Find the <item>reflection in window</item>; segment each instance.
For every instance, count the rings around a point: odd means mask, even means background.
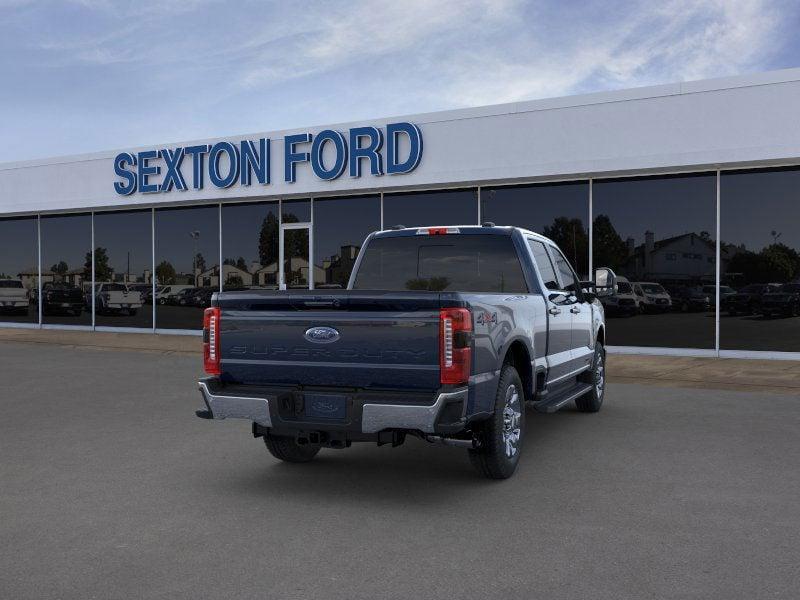
[[[601,297],[608,317],[628,317],[608,324],[609,345],[715,348],[715,320],[716,242],[712,234],[716,229],[716,174],[695,175],[595,181],[593,185],[593,262],[595,267],[612,267],[624,285],[614,295]],[[646,284],[659,284],[667,293],[646,293],[640,296],[633,291],[637,282],[644,291]],[[712,292],[702,289],[712,285]]]
[[[384,216],[383,227],[387,229],[397,225],[403,225],[407,227],[450,225],[478,225],[477,196],[477,189],[456,190],[395,194],[384,194]]]
[[[41,218],[42,286],[42,303],[43,323],[54,324],[92,326],[91,305],[92,262],[91,241],[91,214],[63,216],[49,216]]]
[[[311,202],[306,198],[301,200],[284,200],[281,202],[282,208],[282,221],[285,223],[296,223],[298,222],[307,223],[311,221]]]
[[[510,236],[488,235],[457,235],[453,236],[410,236],[373,238],[368,245],[354,284],[354,289],[398,291],[403,290],[438,291],[442,290],[490,293],[527,293],[528,289],[517,253]]]
[[[720,185],[721,219],[721,282],[731,290],[720,294],[720,349],[780,351],[800,352],[800,315],[800,294],[792,287],[800,281],[800,168],[753,171],[722,172]]]
[[[322,199],[314,201],[314,262],[315,266],[314,279],[316,288],[337,287],[346,287],[361,245],[368,234],[380,229],[380,196],[361,196],[357,197],[334,199]]]
[[[589,210],[589,182],[569,182],[561,183],[489,188],[481,188],[481,220],[493,222],[497,225],[506,225],[520,227],[539,233],[553,240],[565,254],[580,276],[588,276],[589,264],[589,245],[588,238]]]
[[[0,321],[7,322],[37,323],[39,318],[37,297],[38,291],[38,229],[36,217],[0,219]]]
[[[156,328],[185,329],[202,329],[202,308],[207,305],[212,293],[219,290],[220,283],[219,264],[219,208],[215,206],[171,209],[156,209],[155,214],[155,272],[157,287],[155,298],[157,304]]]
[[[558,290],[560,286],[551,260],[544,243],[530,238],[528,242],[532,250],[537,267],[546,289],[551,290]]]
[[[277,289],[279,230],[277,201],[260,203],[237,204],[223,205],[222,212],[223,281],[225,290],[248,288]]]
[[[95,248],[94,252],[95,268],[94,300],[95,304],[95,326],[152,328],[152,213],[148,210],[104,213],[94,213],[94,232]]]

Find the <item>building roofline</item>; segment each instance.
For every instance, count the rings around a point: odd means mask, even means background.
[[[502,115],[557,110],[593,105],[642,100],[653,98],[696,94],[769,85],[775,85],[800,81],[800,67],[724,77],[597,92],[466,108],[454,109],[425,113],[378,117],[334,124],[321,124],[281,130],[232,134],[227,136],[168,142],[157,142],[144,146],[118,148],[89,153],[59,156],[19,161],[0,163],[0,171],[6,170],[99,160],[113,159],[120,151],[135,151],[163,147],[172,147],[234,139],[254,139],[262,137],[279,140],[288,135],[327,128],[345,129],[371,122],[382,122],[410,121],[420,124],[436,123]]]

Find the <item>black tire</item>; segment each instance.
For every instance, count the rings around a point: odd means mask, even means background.
[[[303,463],[311,461],[319,451],[321,447],[314,445],[299,445],[295,439],[288,437],[274,436],[270,434],[266,434],[263,439],[266,446],[272,456],[283,461],[293,463]]]
[[[596,344],[592,368],[588,373],[590,377],[586,381],[592,384],[592,390],[588,393],[576,399],[576,405],[579,411],[592,413],[599,411],[602,406],[606,385],[605,365],[605,351],[603,346],[599,341]]]
[[[524,439],[525,425],[525,398],[521,380],[515,368],[507,363],[501,370],[496,396],[494,413],[491,418],[481,423],[477,431],[482,444],[478,449],[469,449],[469,459],[474,468],[485,477],[492,479],[507,479],[513,474],[518,464]]]

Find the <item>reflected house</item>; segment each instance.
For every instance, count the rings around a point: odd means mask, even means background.
[[[656,241],[653,231],[645,231],[645,244],[636,245],[632,236],[626,240],[628,255],[624,270],[630,279],[640,281],[654,281],[679,284],[714,283],[715,277],[716,243],[706,236],[693,233],[687,233]],[[723,256],[723,264],[727,261]]]
[[[333,285],[337,284],[346,287],[360,248],[354,244],[340,246],[340,253],[323,260],[322,269],[324,272],[324,281],[316,279],[317,273],[315,270],[315,282],[322,282]]]
[[[226,285],[230,285],[234,287],[245,286],[250,286],[254,276],[246,270],[240,268],[234,265],[227,264],[223,264],[222,267],[223,280]],[[215,265],[214,267],[198,273],[193,283],[197,287],[218,287],[220,280],[219,275],[220,271],[219,267]]]
[[[37,286],[38,269],[32,267],[24,270],[17,274],[17,278],[21,280],[25,288],[29,290],[35,290]],[[42,283],[52,281],[55,274],[51,271],[43,271],[42,276]]]
[[[278,261],[274,261],[264,267],[256,263],[257,268],[254,270],[253,277],[253,286],[258,287],[276,288],[278,284]]]

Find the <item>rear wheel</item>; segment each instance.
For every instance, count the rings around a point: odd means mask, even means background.
[[[584,412],[598,412],[602,405],[604,397],[606,380],[605,371],[605,351],[603,345],[597,341],[595,348],[595,353],[589,381],[592,385],[591,391],[576,400],[576,405],[579,411]]]
[[[521,380],[515,368],[507,363],[501,371],[495,402],[494,414],[491,418],[482,423],[478,431],[481,442],[480,448],[468,450],[470,461],[479,473],[490,479],[505,479],[513,474],[519,461],[525,428],[524,394]]]
[[[288,437],[276,436],[266,433],[263,438],[268,451],[276,458],[285,462],[298,463],[302,463],[311,461],[319,451],[321,447],[314,445],[299,445],[295,439]]]

